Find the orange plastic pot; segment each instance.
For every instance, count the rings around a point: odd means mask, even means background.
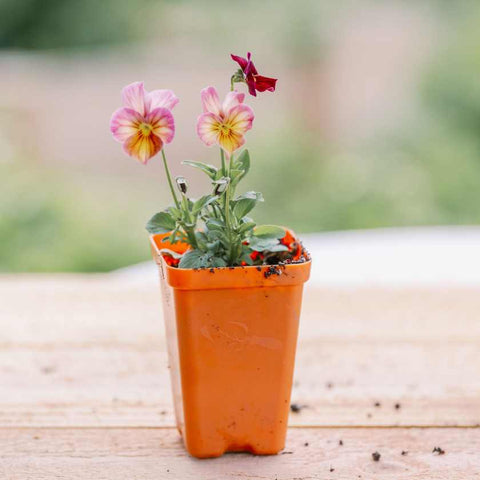
[[[201,458],[219,456],[228,451],[245,451],[257,454],[276,454],[284,448],[287,426],[303,285],[309,278],[311,262],[274,267],[245,267],[205,269],[180,269],[167,266],[159,250],[173,247],[162,240],[166,235],[152,235],[151,239],[152,253],[159,267],[166,329],[168,350],[177,425],[189,454]]]

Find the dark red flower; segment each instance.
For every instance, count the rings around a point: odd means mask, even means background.
[[[231,54],[231,58],[238,63],[243,73],[244,79],[248,86],[249,92],[251,95],[256,96],[256,92],[275,91],[277,79],[266,77],[259,75],[251,58],[251,53],[247,52],[247,58],[245,58]]]
[[[172,267],[177,267],[180,261],[180,258],[175,258],[171,255],[165,252],[161,254],[167,264],[168,265]]]
[[[250,257],[254,262],[258,259],[262,260],[264,259],[264,255],[260,252],[256,251],[252,251],[250,255]]]
[[[297,238],[293,235],[291,231],[287,230],[285,235],[280,241],[280,243],[286,246],[291,254],[293,260],[297,260],[301,255],[301,246]]]

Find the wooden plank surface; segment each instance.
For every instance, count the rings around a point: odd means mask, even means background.
[[[290,418],[290,425],[352,425],[459,426],[480,424],[480,383],[479,346],[474,343],[457,344],[392,342],[372,342],[356,343],[305,339],[300,342],[292,401],[306,407]],[[59,345],[48,350],[28,348],[11,347],[0,350],[0,375],[2,379],[0,402],[0,426],[18,425],[151,426],[174,426],[166,353],[149,347],[144,350],[125,346],[102,348],[98,346],[73,348]]]
[[[246,454],[228,454],[218,459],[196,460],[186,455],[175,429],[170,428],[162,429],[72,429],[68,428],[33,429],[0,429],[0,472],[9,480],[66,478],[70,480],[81,479],[153,479],[211,480],[239,479],[338,479],[439,480],[473,480],[480,477],[480,429],[368,429],[290,428],[286,451],[276,456],[258,457]],[[381,456],[378,462],[373,461],[371,454],[377,450]],[[438,446],[446,452],[442,455],[434,454],[432,450]]]
[[[306,290],[301,326],[292,401],[307,406],[299,414],[291,416],[291,425],[336,425],[471,426],[480,424],[480,289],[355,289]],[[2,380],[0,403],[0,425],[173,426],[173,417],[159,295],[157,286],[140,287],[123,282],[110,281],[108,275],[62,276],[57,277],[31,276],[0,279],[2,298],[0,305],[0,373]]]
[[[303,407],[300,412],[291,414],[287,453],[274,457],[262,458],[238,454],[211,461],[198,461],[187,457],[174,426],[159,293],[156,284],[136,284],[107,275],[0,276],[0,479],[84,478],[89,479],[148,478],[344,478],[394,479],[410,478],[478,478],[480,464],[480,288],[327,288],[306,290],[302,318],[292,401]],[[431,453],[434,446],[441,446],[447,454],[439,456]],[[376,449],[383,455],[377,464],[370,456]]]

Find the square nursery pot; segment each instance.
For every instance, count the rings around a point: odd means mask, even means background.
[[[167,235],[158,234],[150,236],[153,256],[159,267],[169,360],[177,426],[189,453],[197,458],[216,457],[231,451],[245,451],[257,454],[276,454],[284,448],[286,434],[303,286],[309,277],[311,261],[275,267],[257,266],[205,269],[179,269],[168,266],[159,250],[165,248],[180,251],[185,245],[171,245],[161,240]]]

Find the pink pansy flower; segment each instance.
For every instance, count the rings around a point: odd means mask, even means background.
[[[124,106],[113,113],[110,124],[111,131],[115,139],[123,144],[124,151],[129,155],[134,157],[144,164],[161,150],[164,144],[170,143],[173,139],[175,131],[174,120],[170,110],[178,103],[178,99],[171,90],[156,90],[149,92],[145,92],[143,82],[135,82],[125,87],[122,91],[122,97]]]
[[[244,135],[252,126],[254,115],[253,110],[248,106],[243,103],[245,95],[234,91],[229,92],[221,105],[218,94],[214,87],[207,87],[201,91],[201,98],[204,113],[199,116],[197,123],[197,133],[200,139],[208,146],[218,144],[229,155],[242,146],[245,142]]]

